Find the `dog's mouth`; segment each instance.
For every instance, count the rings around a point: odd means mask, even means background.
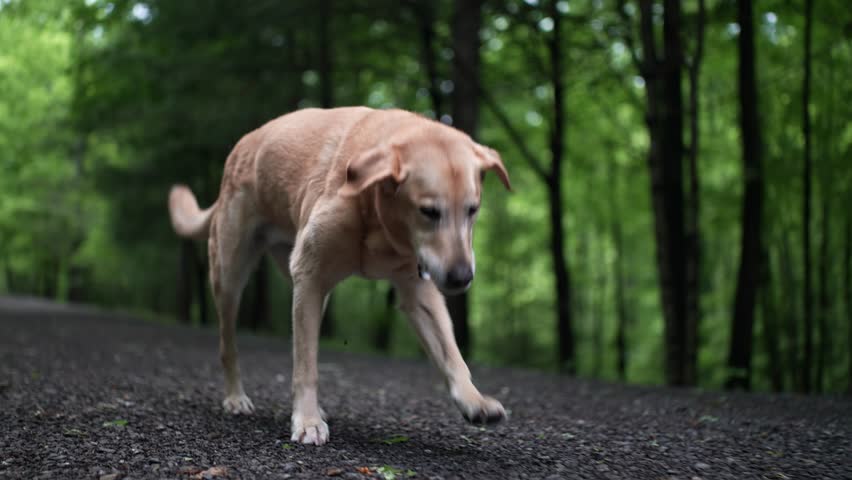
[[[418,270],[418,275],[421,279],[426,280],[432,279],[429,273],[423,265],[422,263],[418,262],[417,266]]]
[[[438,281],[434,280],[422,262],[418,262],[417,267],[419,278],[426,281],[432,281],[439,290],[445,295],[457,295],[466,291],[470,286],[472,282],[460,287],[455,288],[451,288]]]

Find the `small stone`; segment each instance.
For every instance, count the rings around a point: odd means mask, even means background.
[[[705,470],[710,468],[710,465],[707,464],[702,462],[698,462],[693,466],[697,469],[701,470]]]
[[[120,474],[116,473],[111,473],[109,474],[101,475],[98,480],[116,480]]]

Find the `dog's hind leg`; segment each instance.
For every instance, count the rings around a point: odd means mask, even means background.
[[[254,406],[244,391],[241,378],[236,343],[236,324],[242,291],[263,250],[255,239],[256,225],[252,224],[249,211],[244,203],[244,197],[238,192],[219,210],[212,226],[209,242],[210,268],[211,284],[219,318],[220,348],[220,357],[224,372],[225,386],[225,398],[222,403],[225,411],[232,414],[251,414],[254,410]]]

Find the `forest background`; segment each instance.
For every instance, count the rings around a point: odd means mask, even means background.
[[[172,183],[189,183],[205,206],[215,201],[225,158],[241,136],[274,117],[301,108],[352,105],[408,109],[453,125],[501,152],[515,188],[509,195],[489,177],[475,239],[479,273],[469,294],[449,300],[459,343],[473,362],[528,367],[627,382],[815,392],[852,390],[852,259],[852,153],[852,11],[843,0],[638,0],[303,0],[241,2],[230,0],[0,0],[0,293],[33,295],[132,311],[152,318],[213,326],[216,322],[206,280],[206,246],[176,238],[167,220],[166,197]],[[392,306],[395,296],[387,283],[350,279],[336,289],[322,329],[326,347],[409,356],[420,355],[414,334]],[[290,329],[290,283],[265,259],[245,290],[240,317],[241,328],[287,337]]]

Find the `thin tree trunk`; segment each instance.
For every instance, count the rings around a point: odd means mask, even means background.
[[[802,92],[802,131],[804,139],[803,185],[804,189],[802,218],[803,228],[802,237],[804,273],[803,301],[804,309],[804,355],[801,369],[802,375],[801,386],[803,391],[807,393],[811,388],[811,370],[813,358],[813,328],[812,305],[811,276],[811,246],[810,242],[812,167],[811,162],[811,132],[810,113],[811,49],[813,0],[805,0],[804,65],[804,72]]]
[[[549,1],[550,15],[553,20],[553,30],[548,42],[551,71],[551,81],[553,92],[553,118],[550,134],[551,161],[548,182],[548,190],[551,233],[551,250],[555,279],[558,332],[558,364],[561,371],[573,375],[576,371],[576,364],[574,348],[573,322],[571,309],[572,291],[570,275],[565,254],[564,239],[562,184],[562,171],[564,156],[564,140],[565,130],[562,37],[562,19],[555,0]]]
[[[390,285],[386,291],[386,298],[385,303],[386,305],[385,314],[379,318],[379,323],[373,335],[373,344],[377,351],[389,352],[390,348],[390,342],[392,335],[392,328],[394,312],[394,306],[396,302],[396,297],[394,288]]]
[[[695,370],[687,354],[687,314],[686,242],[684,221],[682,163],[684,150],[683,139],[683,113],[681,79],[683,60],[680,32],[680,1],[665,0],[663,16],[663,57],[659,59],[655,40],[652,0],[640,0],[640,34],[643,56],[639,69],[646,83],[647,105],[646,119],[650,140],[648,155],[655,225],[656,248],[662,307],[665,325],[666,379],[669,385],[688,385],[695,380],[687,373]]]
[[[332,56],[332,52],[331,39],[329,33],[332,13],[330,0],[319,0],[320,27],[319,30],[319,66],[320,88],[320,103],[322,108],[331,108],[333,104]]]
[[[334,107],[333,91],[332,50],[331,39],[329,31],[333,13],[331,0],[320,0],[319,6],[320,20],[319,37],[320,35],[319,56],[320,97],[321,108],[330,108]],[[320,329],[320,337],[325,338],[333,337],[335,332],[335,324],[332,306],[332,293],[329,293],[325,303],[326,307],[324,311]]]
[[[452,22],[452,39],[454,51],[453,64],[453,75],[454,89],[452,97],[452,106],[453,126],[475,138],[479,119],[479,95],[480,48],[479,32],[482,20],[482,0],[457,0]],[[453,322],[456,340],[462,353],[467,355],[471,347],[471,339],[469,321],[469,304],[468,293],[447,297],[447,306]],[[436,109],[436,116],[440,115]],[[435,108],[440,108],[436,103]]]
[[[778,392],[783,391],[784,387],[783,374],[784,370],[783,361],[779,352],[779,342],[777,313],[774,291],[772,284],[772,265],[770,261],[768,251],[764,248],[763,257],[760,295],[761,301],[761,319],[763,323],[763,337],[768,359],[768,374],[773,391]]]
[[[686,350],[685,354],[687,359],[686,383],[693,384],[697,381],[697,363],[699,343],[699,333],[701,313],[700,304],[701,244],[700,217],[700,191],[698,163],[700,131],[699,126],[699,89],[700,69],[703,58],[705,15],[705,0],[699,0],[697,22],[696,45],[689,67],[690,138],[689,159],[689,194],[687,204],[686,227],[687,249],[687,293]]]
[[[828,287],[828,255],[830,235],[829,215],[830,207],[829,193],[823,190],[822,201],[821,224],[821,235],[819,251],[818,280],[818,294],[819,306],[817,331],[819,340],[819,347],[816,360],[815,391],[820,394],[823,390],[826,356],[830,348],[827,327],[830,305]]]
[[[799,346],[800,344],[798,322],[798,306],[795,300],[798,292],[795,282],[795,276],[793,268],[792,250],[790,244],[789,232],[785,230],[782,234],[781,239],[780,265],[782,297],[785,314],[784,322],[786,327],[787,342],[786,361],[791,388],[801,390],[800,383],[802,379],[800,372]]]
[[[443,113],[443,97],[439,85],[440,81],[437,68],[435,51],[434,4],[431,0],[416,0],[415,6],[420,36],[421,48],[421,59],[426,75],[428,82],[428,89],[434,114],[434,118],[440,119]],[[478,50],[478,35],[475,42]]]
[[[843,284],[846,312],[848,324],[847,328],[848,334],[848,343],[847,347],[848,363],[848,392],[852,395],[852,216],[847,211],[846,218],[846,222],[843,261]]]
[[[251,321],[251,328],[255,331],[269,327],[269,289],[268,264],[265,256],[260,259],[255,275],[254,290],[254,300]]]
[[[615,302],[617,318],[616,341],[617,363],[617,372],[621,380],[626,380],[627,360],[626,332],[628,319],[627,318],[627,308],[625,298],[623,256],[623,235],[620,220],[614,217],[611,225],[615,254],[614,268],[615,286],[614,290],[615,296]],[[616,216],[616,209],[612,208],[612,215]],[[613,190],[611,197],[615,195],[617,191]]]
[[[761,159],[762,149],[758,112],[758,103],[755,67],[754,22],[751,2],[738,2],[739,44],[739,77],[740,123],[742,147],[744,187],[742,210],[740,262],[735,297],[728,364],[729,373],[726,385],[728,389],[739,388],[749,390],[751,379],[751,361],[755,306],[761,273],[762,245],[762,214],[763,188]]]
[[[176,313],[178,318],[182,323],[191,324],[192,320],[191,310],[193,298],[193,283],[195,263],[196,264],[194,246],[191,240],[180,240],[179,268],[178,271],[176,303],[177,308]]]
[[[197,298],[199,305],[199,320],[201,325],[205,326],[209,325],[209,319],[207,305],[207,267],[203,253],[196,253],[195,245],[191,243],[192,253],[192,257],[194,261],[196,276],[195,286],[197,290]]]

